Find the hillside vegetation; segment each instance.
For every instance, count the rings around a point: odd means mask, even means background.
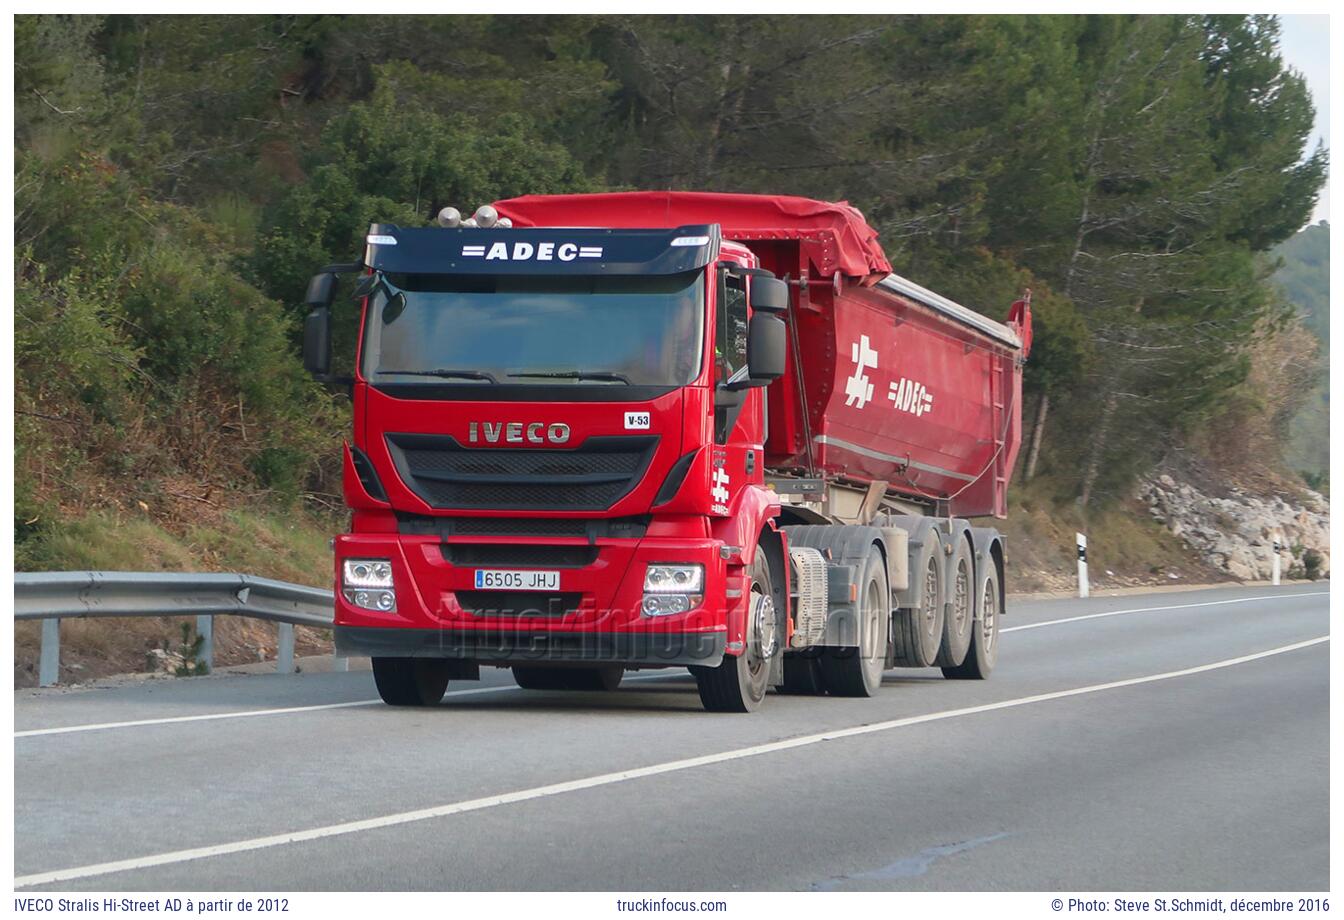
[[[1329,260],[1330,225],[1324,221],[1304,229],[1274,251],[1282,263],[1272,278],[1296,309],[1299,318],[1316,338],[1316,347],[1309,351],[1314,371],[1306,388],[1304,402],[1289,419],[1284,458],[1290,469],[1301,473],[1315,489],[1328,489],[1329,463],[1329,337],[1330,333]]]
[[[1314,111],[1303,80],[1280,59],[1277,20],[1267,16],[848,16],[798,17],[442,16],[25,16],[15,17],[15,542],[18,568],[236,568],[321,584],[329,578],[320,535],[339,528],[339,443],[350,417],[346,398],[307,379],[296,355],[304,283],[318,266],[355,257],[371,220],[423,225],[445,204],[466,210],[508,195],[620,188],[684,188],[797,194],[854,203],[877,229],[896,270],[998,318],[1026,286],[1034,291],[1037,342],[1027,372],[1026,421],[1040,448],[1023,451],[1022,478],[1039,477],[1034,498],[1101,512],[1127,500],[1133,481],[1173,447],[1264,409],[1245,395],[1256,371],[1255,330],[1281,328],[1290,313],[1269,283],[1266,255],[1305,223],[1326,172],[1326,152],[1306,149]]]

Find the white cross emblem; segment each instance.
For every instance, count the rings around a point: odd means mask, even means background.
[[[864,370],[877,368],[877,352],[870,347],[870,341],[868,335],[862,335],[859,342],[852,344],[851,353],[852,359],[856,364],[854,374],[847,379],[845,389],[847,406],[854,405],[861,409],[872,399],[874,388]]]
[[[712,477],[714,484],[711,490],[711,496],[717,505],[725,505],[729,497],[729,492],[727,488],[730,480],[729,476],[724,468],[720,467],[715,469]]]

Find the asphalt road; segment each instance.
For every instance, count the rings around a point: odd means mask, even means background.
[[[17,692],[15,713],[15,875],[19,887],[71,890],[547,889],[645,892],[757,890],[1316,890],[1328,888],[1328,584],[1019,603],[1009,608],[998,670],[988,682],[946,682],[934,671],[890,671],[881,694],[869,700],[770,696],[761,712],[746,716],[704,714],[686,672],[642,672],[611,694],[531,692],[515,688],[507,671],[484,671],[485,682],[454,684],[440,708],[412,712],[375,705],[371,675],[361,672],[152,681],[104,689]]]

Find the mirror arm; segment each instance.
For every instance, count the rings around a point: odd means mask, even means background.
[[[744,401],[744,387],[732,386],[721,384],[715,388],[714,405],[716,409],[735,408]]]

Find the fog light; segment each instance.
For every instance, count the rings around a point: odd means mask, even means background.
[[[643,598],[641,609],[644,616],[661,616],[681,614],[689,611],[700,605],[703,595],[696,595],[665,593],[646,593]]]
[[[393,612],[396,606],[395,591],[389,590],[344,589],[343,595],[348,602],[354,606],[364,609],[375,610],[383,612]]]

